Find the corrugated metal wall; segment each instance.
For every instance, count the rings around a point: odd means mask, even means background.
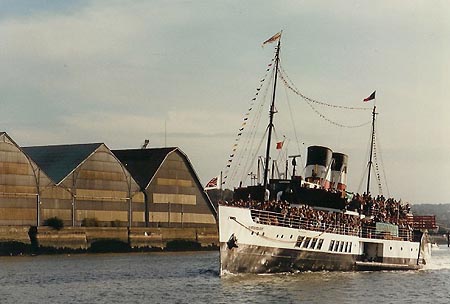
[[[159,170],[155,175],[146,191],[149,199],[149,214],[150,226],[155,227],[212,227],[216,226],[216,221],[210,209],[209,204],[203,193],[203,189],[199,187],[195,176],[186,161],[177,150],[169,154]],[[143,211],[143,205],[139,211]],[[143,217],[139,212],[136,213]]]
[[[0,133],[0,225],[22,225],[35,226],[39,215],[41,225],[46,219],[56,216],[64,221],[65,226],[80,226],[84,219],[95,219],[100,226],[128,226],[131,220],[133,227],[145,227],[145,198],[143,193],[139,192],[139,187],[129,173],[106,146],[102,145],[58,185],[54,184],[23,152],[5,133]],[[189,163],[179,150],[169,153],[146,190],[149,206],[149,224],[153,227],[216,227],[216,221],[201,187]]]
[[[9,225],[36,225],[37,217],[37,203],[38,199],[37,178],[33,169],[32,164],[15,143],[3,132],[0,136],[0,225],[4,226]]]
[[[47,217],[56,216],[63,218],[68,225],[72,225],[72,216],[76,226],[81,226],[84,219],[88,219],[92,222],[96,221],[101,226],[109,226],[113,225],[128,226],[129,222],[130,198],[138,191],[139,187],[122,165],[105,145],[102,145],[90,156],[74,171],[61,182],[60,187],[65,191],[54,191],[55,197],[50,196],[42,198],[43,212]],[[72,211],[72,203],[74,203],[75,215]]]

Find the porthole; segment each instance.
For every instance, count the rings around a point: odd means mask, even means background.
[[[391,245],[390,250],[392,250],[392,246]]]
[[[293,235],[291,235],[290,238],[291,240],[293,237]]]

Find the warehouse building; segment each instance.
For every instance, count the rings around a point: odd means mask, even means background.
[[[40,226],[47,219],[55,216],[63,220],[65,226],[140,227],[207,228],[216,227],[216,211],[205,193],[187,156],[178,148],[123,150],[112,151],[103,143],[25,147],[21,148],[4,132],[0,132],[0,225],[13,225]]]
[[[130,212],[132,201],[132,197],[140,188],[122,164],[103,143],[23,147],[23,151],[47,174],[52,181],[52,185],[43,185],[40,195],[40,223],[47,218],[56,217],[61,218],[66,226],[88,226],[92,225],[107,226],[129,226],[131,222]]]
[[[13,140],[4,132],[0,132],[0,226],[26,226],[37,225],[38,220],[39,198],[39,194],[44,185],[49,185],[51,182],[48,177]]]
[[[159,148],[157,149],[113,150],[113,152],[129,171],[140,186],[142,197],[133,204],[133,216],[138,226],[155,227],[188,227],[192,228],[199,227],[216,227],[216,210],[205,192],[187,156],[179,148]]]

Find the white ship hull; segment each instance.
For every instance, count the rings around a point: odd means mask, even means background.
[[[355,270],[384,270],[388,269],[409,270],[418,269],[423,266],[430,246],[422,241],[415,242],[409,240],[376,238],[372,235],[361,235],[361,231],[338,230],[328,231],[317,229],[306,229],[289,225],[277,225],[264,223],[252,214],[250,209],[226,206],[219,206],[219,231],[221,274],[228,272],[233,273],[265,273],[327,270],[331,271],[338,270],[344,271]]]

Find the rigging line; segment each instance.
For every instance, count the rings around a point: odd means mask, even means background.
[[[366,174],[368,170],[368,166],[365,166],[365,170],[362,172],[362,176],[361,177],[360,182],[357,189],[357,193],[361,193],[362,187],[362,185],[365,179]]]
[[[287,140],[285,135],[282,136],[282,139],[283,138],[281,142],[283,142],[281,149],[276,149],[279,150],[276,158],[272,159],[276,162],[277,166],[278,164],[283,162],[284,160],[282,156],[284,155],[282,153],[284,148],[287,148]],[[273,127],[274,137],[276,143],[280,142],[280,140],[281,138],[279,137],[276,129],[274,125]]]
[[[336,122],[328,118],[318,111],[312,104],[312,103],[307,100],[306,101],[307,103],[316,114],[323,119],[336,126],[344,128],[357,128],[365,126],[370,124],[372,122],[370,121],[366,122],[362,124],[356,125],[346,125],[339,123]]]
[[[379,194],[383,195],[381,180],[379,169],[379,167],[377,155],[376,142],[376,137],[374,133],[373,151],[373,153],[375,164],[375,172],[378,185]]]
[[[256,160],[258,156],[258,152],[264,142],[264,140],[268,130],[266,128],[266,131],[260,141],[258,145],[256,150],[251,156],[251,160],[247,166],[248,167],[244,167],[244,171],[243,169],[241,180],[245,182],[248,177],[248,173],[246,172],[250,171],[251,168],[256,161]]]
[[[302,155],[300,146],[300,142],[298,138],[298,135],[295,124],[295,121],[293,117],[293,113],[291,105],[289,98],[289,95],[286,87],[285,86],[285,90],[286,100],[288,105],[289,111],[290,116],[293,127],[295,139],[296,141],[298,151],[296,152],[299,153],[297,154]],[[300,157],[300,161],[301,160],[301,156]]]
[[[288,88],[296,94],[303,98],[304,99],[309,101],[315,103],[325,106],[342,109],[351,110],[371,110],[371,108],[367,107],[353,107],[337,105],[332,104],[314,99],[307,96],[300,92],[300,91],[289,77],[282,66],[280,64],[279,70],[281,79],[282,79],[286,86]]]
[[[385,182],[386,189],[388,197],[392,197],[390,195],[390,191],[389,189],[387,180],[386,175],[385,168],[382,155],[383,155],[381,148],[380,139],[379,141],[378,129],[377,131],[376,129],[377,137],[377,144],[379,148],[378,150],[380,151],[380,157],[381,165],[383,173],[383,177]],[[377,123],[375,126],[376,128],[377,129]]]
[[[320,117],[330,123],[339,127],[346,128],[357,128],[362,127],[371,123],[370,121],[359,125],[346,125],[339,123],[336,122],[328,118],[316,109],[312,104],[314,102],[312,99],[308,98],[303,98],[315,113]],[[298,94],[298,93],[294,91],[290,85],[285,80],[281,74],[280,76],[281,78],[287,87],[293,91],[294,93]],[[303,97],[303,94],[299,96]]]
[[[268,73],[271,69],[269,68],[265,70],[267,71],[263,77],[260,81],[260,85],[257,89],[257,91],[250,103],[250,106],[247,113],[249,113],[243,117],[248,119],[248,115],[257,102],[261,103],[259,98],[257,98],[257,97],[262,86],[267,77]],[[233,145],[231,154],[234,156],[234,154],[237,154],[237,150],[240,139],[240,135],[242,135],[243,132],[245,128],[246,120],[244,120],[244,124],[242,124],[240,129],[239,130],[240,134],[238,132],[238,136],[235,141],[235,144]],[[225,171],[224,169],[225,173],[223,180],[225,180],[221,183],[226,183],[228,179],[227,178],[228,175],[234,158],[230,158],[228,162]],[[274,58],[272,58],[270,64],[268,65],[269,67],[273,65]]]
[[[249,166],[249,162],[253,157],[251,150],[252,147],[254,147],[254,142],[256,138],[257,130],[262,114],[263,110],[266,100],[266,94],[261,100],[260,98],[260,103],[257,105],[258,109],[254,118],[251,123],[250,131],[247,135],[244,141],[243,146],[240,152],[237,160],[237,164],[234,168],[232,178],[233,182],[240,174],[240,181],[244,181],[247,176],[247,171],[246,171]]]
[[[364,165],[364,170],[362,173],[359,186],[358,185],[357,192],[360,193],[361,193],[362,188],[362,184],[365,180],[367,175],[368,167],[368,163]],[[369,136],[368,142],[366,146],[366,152],[364,160],[367,160],[369,157],[370,152],[371,140]],[[373,132],[369,133],[372,134],[372,133]]]
[[[270,80],[265,89],[263,97],[258,105],[259,109],[255,118],[252,122],[251,130],[247,137],[247,139],[244,143],[244,147],[243,151],[240,156],[239,161],[239,166],[245,155],[249,156],[245,159],[243,168],[245,169],[241,173],[241,181],[247,177],[247,171],[251,168],[252,164],[255,160],[255,158],[259,151],[261,143],[259,145],[257,150],[252,153],[247,153],[254,145],[256,138],[258,127],[260,123],[262,115],[267,99],[267,94],[271,84],[272,80]],[[234,175],[237,176],[238,172]],[[264,139],[265,134],[262,138]],[[236,172],[238,169],[236,167]],[[271,79],[274,77],[270,77]]]

